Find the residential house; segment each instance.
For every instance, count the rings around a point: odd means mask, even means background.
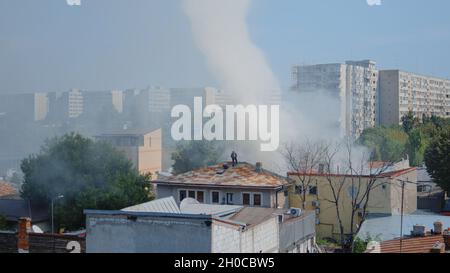
[[[425,166],[417,169],[417,179],[418,203],[417,205],[419,210],[424,210],[437,213],[441,212],[444,206],[446,197],[445,192],[434,182],[432,178],[427,171]]]
[[[168,197],[124,209],[120,211],[100,211],[86,210],[86,252],[91,253],[112,253],[116,252],[135,253],[239,253],[316,252],[314,223],[316,218],[313,212],[304,212],[297,210],[290,211],[272,208],[250,207],[227,205],[216,205],[202,204],[191,198],[185,198],[179,207],[173,197]]]
[[[156,190],[157,198],[162,198],[174,196],[179,205],[183,199],[189,197],[195,199],[201,203],[210,204],[221,204],[276,208],[287,208],[287,180],[283,177],[262,168],[262,164],[258,163],[255,165],[243,162],[232,168],[232,163],[227,163],[201,168],[181,174],[167,177],[160,177],[153,182],[156,186]]]
[[[114,147],[123,152],[131,161],[140,173],[144,174],[146,173],[150,173],[154,174],[161,171],[162,165],[162,133],[161,129],[151,130],[131,130],[126,128],[123,130],[116,131],[114,132],[106,133],[96,137],[96,139],[111,143]]]
[[[362,175],[340,174],[310,173],[301,174],[297,173],[289,173],[288,177],[293,181],[289,189],[289,203],[291,207],[302,207],[304,201],[304,208],[308,210],[315,210],[317,214],[316,230],[319,237],[324,238],[339,238],[340,234],[340,227],[337,214],[336,206],[333,202],[337,199],[334,196],[338,197],[339,210],[345,234],[350,235],[358,229],[357,225],[364,216],[363,208],[366,198],[363,194],[370,187],[370,197],[367,203],[366,215],[400,215],[402,208],[402,181],[405,181],[403,208],[403,213],[408,214],[417,211],[417,205],[416,168],[406,168],[408,169],[384,172],[376,175],[372,174]],[[308,189],[302,189],[300,178],[305,176],[311,178],[311,182]],[[357,212],[352,226],[351,215],[354,210]],[[303,190],[307,191],[305,200],[302,200],[301,193]],[[352,200],[358,199],[360,204],[352,205]]]

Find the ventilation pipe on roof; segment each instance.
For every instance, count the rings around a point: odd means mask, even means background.
[[[439,221],[438,221],[433,224],[434,228],[434,234],[441,235],[443,232],[443,223]]]

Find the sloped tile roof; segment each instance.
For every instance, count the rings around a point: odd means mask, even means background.
[[[11,196],[16,195],[18,194],[18,190],[10,183],[5,181],[0,181],[0,197]]]
[[[263,169],[261,172],[257,172],[254,165],[243,162],[232,168],[231,163],[227,163],[201,168],[196,170],[177,175],[161,178],[152,183],[159,184],[188,185],[203,186],[234,187],[241,187],[245,188],[249,187],[262,188],[278,188],[288,183],[284,177]],[[224,164],[229,165],[228,169],[223,168]]]
[[[424,237],[412,238],[403,239],[402,245],[401,252],[400,251],[400,239],[387,241],[381,243],[381,253],[426,253],[430,253],[433,246],[437,243],[444,243],[444,238],[441,234],[436,236],[428,236]]]

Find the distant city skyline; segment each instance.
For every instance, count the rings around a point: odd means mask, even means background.
[[[137,0],[131,2],[114,0],[83,1],[81,5],[70,5],[65,1],[0,0],[0,93],[63,91],[73,88],[88,90],[105,90],[135,88],[142,88],[149,85],[158,85],[172,87],[219,86],[209,70],[204,57],[194,43],[188,20],[182,10],[180,0],[157,1]],[[349,0],[344,2],[331,0],[311,1],[286,0],[281,3],[268,0],[254,0],[247,19],[252,40],[264,53],[283,89],[288,89],[291,83],[290,71],[293,64],[339,63],[348,60],[370,59],[376,61],[379,69],[396,69],[450,79],[450,18],[446,13],[450,8],[450,2],[442,0],[423,1],[417,0],[385,0],[378,5],[379,1]]]

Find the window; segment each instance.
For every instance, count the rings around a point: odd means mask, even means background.
[[[188,193],[188,197],[191,198],[195,199],[196,197],[196,192],[194,191],[189,191]]]
[[[347,192],[348,196],[352,198],[356,198],[358,194],[358,188],[355,186],[351,186],[347,188]]]
[[[261,200],[261,194],[254,194],[253,197],[253,205],[256,206],[260,206],[262,205]]]
[[[309,194],[312,195],[317,195],[317,186],[310,186],[309,189]]]
[[[245,206],[249,206],[250,204],[250,194],[248,193],[243,193],[243,205]]]
[[[187,196],[186,195],[186,190],[180,190],[179,193],[179,200],[180,202],[184,200]]]
[[[202,191],[197,191],[197,198],[196,198],[198,202],[203,203],[204,203],[204,192]]]
[[[295,193],[298,194],[302,194],[303,190],[303,187],[301,186],[297,186],[296,184],[295,189]]]
[[[215,204],[219,204],[219,192],[212,192],[212,196],[211,200],[212,198],[212,203]]]
[[[227,193],[226,196],[227,197],[226,200],[227,204],[233,204],[233,193]]]

